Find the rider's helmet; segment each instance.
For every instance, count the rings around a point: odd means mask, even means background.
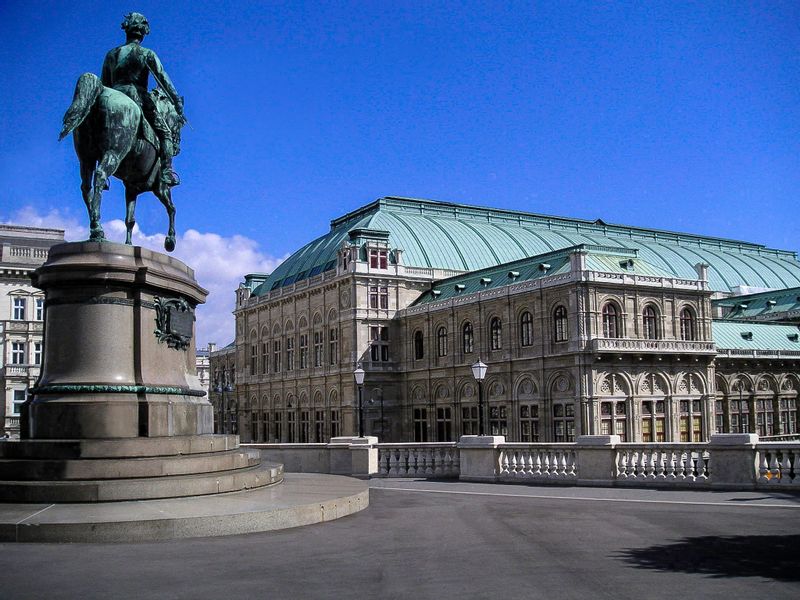
[[[124,17],[121,27],[126,33],[128,35],[134,35],[142,38],[150,33],[150,29],[148,21],[145,16],[140,13],[135,12],[131,12]]]

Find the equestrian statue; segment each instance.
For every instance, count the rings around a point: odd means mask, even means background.
[[[109,187],[109,178],[116,175],[125,185],[127,244],[131,244],[131,237],[135,222],[135,205],[139,194],[150,191],[161,201],[168,213],[169,227],[164,246],[169,253],[175,248],[174,209],[170,190],[180,182],[172,167],[172,160],[180,151],[181,129],[186,122],[183,112],[183,102],[155,52],[141,45],[142,40],[150,31],[149,23],[143,15],[133,12],[126,16],[121,26],[127,35],[125,44],[108,51],[102,69],[102,79],[90,72],[79,76],[71,106],[65,114],[59,141],[73,131],[74,144],[80,163],[81,189],[90,219],[90,241],[101,241],[105,239],[100,220],[101,193]],[[153,76],[157,87],[148,92],[149,75]]]

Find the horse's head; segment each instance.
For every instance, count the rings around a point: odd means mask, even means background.
[[[179,115],[170,97],[164,91],[159,88],[155,88],[151,93],[158,112],[164,119],[172,134],[173,142],[173,151],[176,156],[180,151],[181,131],[186,122],[185,118],[181,115]]]

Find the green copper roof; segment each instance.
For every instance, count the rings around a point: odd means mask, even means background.
[[[712,324],[712,337],[718,349],[765,350],[789,350],[800,351],[800,327],[789,325],[758,323],[747,323],[719,320],[714,320]]]
[[[713,290],[727,292],[740,285],[764,288],[782,288],[800,286],[800,263],[793,252],[769,249],[761,245],[732,240],[609,224],[602,221],[591,221],[417,199],[386,197],[375,201],[332,221],[330,232],[309,243],[284,261],[254,293],[260,295],[335,267],[337,250],[353,228],[388,231],[390,247],[404,250],[402,261],[405,265],[471,271],[494,266],[581,244],[637,249],[642,260],[673,276],[684,278],[696,278],[695,263],[709,263],[709,284]]]
[[[638,258],[636,250],[595,246],[582,244],[556,251],[475,271],[433,282],[430,289],[420,296],[412,305],[442,301],[457,296],[519,283],[544,277],[570,272],[570,254],[579,250],[586,252],[586,268],[590,270],[664,277],[670,275]]]
[[[800,317],[800,287],[738,296],[713,301],[714,305],[731,310],[725,314],[725,319],[746,320],[768,320],[774,318]]]

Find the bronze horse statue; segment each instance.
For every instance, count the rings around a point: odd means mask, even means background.
[[[99,78],[91,73],[85,73],[78,78],[72,103],[65,115],[59,141],[73,131],[74,146],[80,163],[81,189],[90,219],[90,241],[101,241],[105,239],[100,220],[101,193],[109,187],[109,178],[116,175],[125,185],[127,244],[131,244],[131,236],[135,223],[135,208],[137,196],[150,190],[165,206],[169,219],[169,229],[163,246],[169,253],[175,249],[174,209],[170,185],[162,181],[158,139],[137,103],[120,91],[104,86]],[[171,130],[176,155],[179,147],[181,129],[185,121],[177,112],[165,93],[156,87],[150,94]]]

